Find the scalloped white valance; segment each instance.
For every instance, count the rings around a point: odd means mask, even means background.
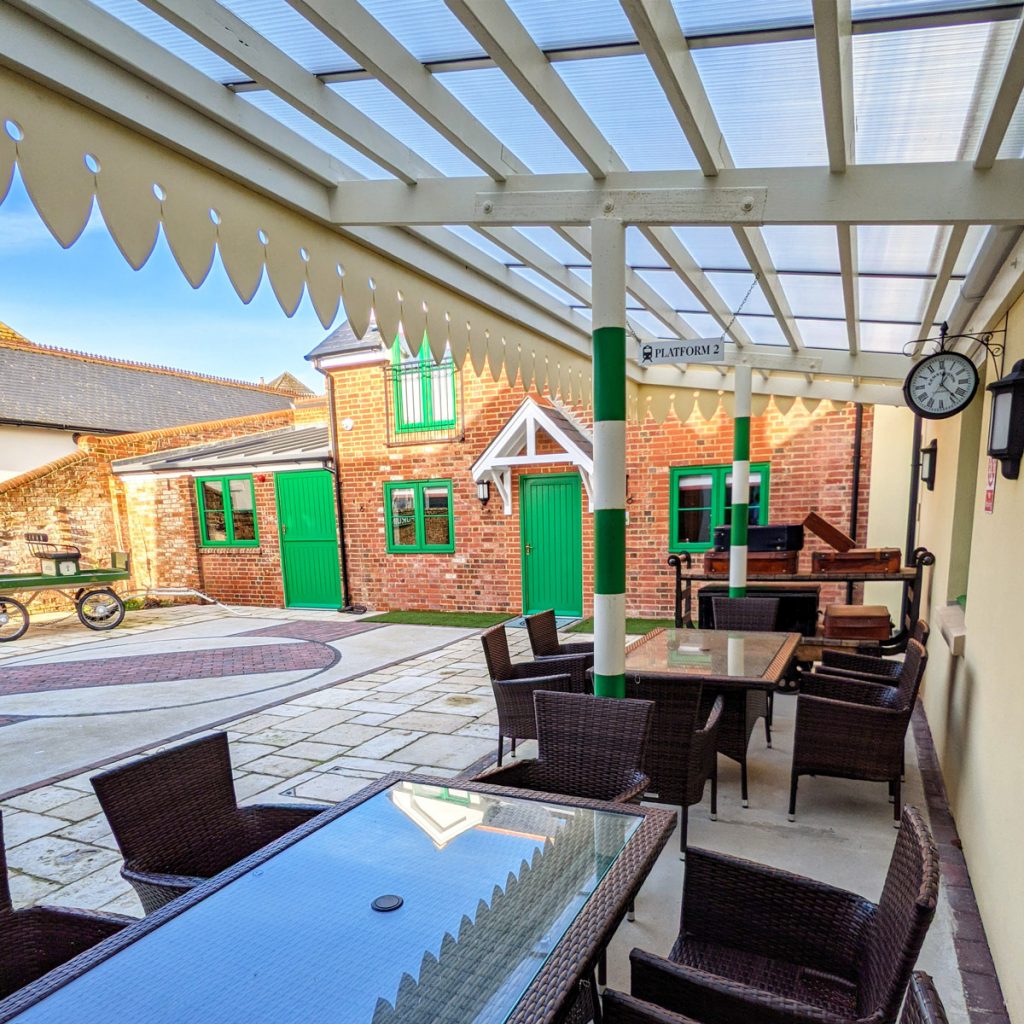
[[[547,391],[567,402],[589,407],[592,394],[592,365],[586,358],[369,249],[318,222],[88,108],[5,69],[0,69],[0,204],[7,196],[16,164],[32,202],[51,233],[65,249],[80,238],[96,202],[112,239],[133,269],[143,267],[153,250],[161,227],[176,262],[187,280],[197,289],[207,277],[217,250],[229,279],[243,303],[252,300],[264,272],[285,315],[293,315],[305,291],[325,328],[333,324],[341,302],[356,335],[362,337],[373,315],[384,337],[394,337],[400,325],[414,352],[425,335],[436,360],[449,348],[458,366],[468,357],[475,372],[517,379],[524,390]],[[722,405],[731,414],[732,394],[629,384],[629,415],[634,419],[650,416],[661,423],[671,408],[682,421],[696,410],[709,421]],[[765,410],[770,396],[754,396],[754,415]],[[794,399],[776,399],[782,413]]]

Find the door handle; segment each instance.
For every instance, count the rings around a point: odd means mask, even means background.
[[[528,542],[525,546],[525,554],[528,556],[532,554],[532,548],[531,546]]]

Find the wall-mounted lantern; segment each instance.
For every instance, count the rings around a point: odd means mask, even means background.
[[[988,385],[987,389],[992,395],[988,449],[988,455],[1000,461],[1002,466],[1002,475],[1009,479],[1018,479],[1021,459],[1024,454],[1024,360],[1018,360],[1008,375]]]
[[[482,505],[485,506],[489,500],[490,494],[490,483],[486,480],[482,480],[477,483],[477,496]]]
[[[934,490],[937,459],[937,439],[933,439],[930,443],[922,448],[920,452],[920,478],[930,492]]]

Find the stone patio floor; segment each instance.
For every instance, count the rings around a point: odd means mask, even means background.
[[[432,651],[240,717],[227,724],[240,802],[333,803],[385,773],[404,770],[451,778],[495,752],[497,718],[478,636],[474,634]],[[785,816],[795,699],[778,696],[773,749],[765,749],[760,731],[751,739],[751,808],[740,808],[737,766],[722,758],[718,822],[709,822],[705,804],[691,809],[690,842],[783,867],[878,898],[895,835],[883,786],[810,778],[801,785],[798,821],[790,824]],[[90,771],[0,800],[15,905],[46,903],[141,915],[138,900],[119,874],[120,858],[89,781]],[[623,923],[609,950],[609,983],[628,991],[628,950],[635,946],[665,953],[676,935],[683,868],[674,836],[637,900],[637,921]],[[944,898],[918,965],[935,976],[952,1024],[966,1024],[969,1018],[954,946],[954,919]],[[909,738],[905,800],[926,807],[913,743]],[[509,635],[513,657],[529,653],[525,630],[511,629]],[[532,744],[525,744],[520,753],[530,756]]]

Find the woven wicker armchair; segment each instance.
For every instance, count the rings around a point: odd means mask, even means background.
[[[654,701],[654,715],[643,769],[650,777],[649,799],[680,806],[680,850],[685,853],[688,830],[688,808],[703,801],[706,785],[710,781],[710,820],[717,819],[717,755],[724,704],[723,696],[712,697],[710,708],[703,709],[701,681],[685,682],[656,675],[629,673],[626,682],[627,697]]]
[[[692,1019],[618,991],[607,989],[602,998],[603,1013],[601,1018],[604,1024],[700,1024]]]
[[[898,660],[825,649],[822,654],[821,672],[832,675],[852,676],[885,682],[889,682],[898,679],[903,669],[903,662]],[[910,637],[926,648],[930,632],[929,626],[923,619],[919,619]]]
[[[937,992],[932,977],[922,972],[913,972],[900,1020],[900,1024],[948,1024],[945,1009]]]
[[[688,851],[681,931],[667,959],[636,949],[631,954],[633,996],[710,1024],[867,1024],[890,1024],[895,1021],[912,970],[935,911],[940,879],[937,848],[918,810],[906,807],[878,905],[859,895],[790,873],[696,848]]]
[[[538,757],[494,769],[477,776],[475,780],[492,784],[599,800],[637,803],[650,784],[648,777],[642,770],[654,707],[650,701],[602,698],[586,694],[538,690],[534,695],[538,745]]]
[[[125,861],[121,874],[135,889],[147,914],[319,814],[322,809],[305,806],[268,805],[237,807],[226,733],[216,733],[94,776],[91,781]]]
[[[798,781],[801,775],[818,775],[869,781],[887,782],[894,809],[894,825],[899,827],[901,810],[900,796],[904,762],[905,737],[927,661],[927,655],[921,643],[910,639],[900,677],[893,686],[849,677],[834,677],[819,673],[803,675],[797,705],[793,750],[789,818],[795,820]]]
[[[524,617],[533,655],[538,659],[562,655],[591,655],[591,660],[587,667],[591,668],[594,649],[594,642],[583,642],[561,643],[558,638],[556,617],[553,609]]]
[[[581,654],[550,657],[543,660],[513,663],[510,656],[505,628],[501,625],[488,629],[481,638],[498,714],[498,745],[497,762],[499,766],[503,763],[503,744],[505,736],[511,738],[511,749],[514,756],[517,739],[534,739],[537,735],[533,695],[540,690],[583,693],[588,689],[587,669],[592,662],[592,656]]]
[[[42,906],[14,910],[10,893],[3,836],[2,816],[0,816],[0,952],[0,1000],[5,998],[48,972],[60,966],[133,922],[133,918],[91,911]]]

